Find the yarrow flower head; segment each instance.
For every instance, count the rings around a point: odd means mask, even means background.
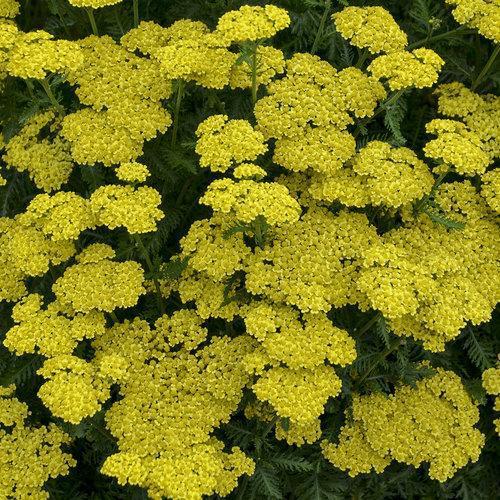
[[[77,42],[65,40],[53,40],[53,35],[43,31],[37,31],[17,35],[13,48],[9,51],[8,60],[5,67],[7,72],[11,75],[26,79],[43,79],[50,73],[59,73],[64,75],[69,71],[76,70],[83,62],[83,55]]]
[[[18,0],[0,0],[0,17],[5,18],[12,18],[16,17],[19,13],[20,7]]]
[[[137,162],[129,162],[123,163],[116,169],[116,175],[120,180],[132,183],[141,183],[145,182],[150,175],[150,173],[147,166]]]
[[[351,6],[345,8],[332,16],[336,28],[343,38],[347,39],[355,46],[361,48],[367,48],[372,54],[382,52],[389,53],[404,50],[407,44],[407,36],[399,27],[395,20],[388,11],[381,7],[359,7]]]
[[[467,25],[477,29],[482,35],[500,44],[500,6],[496,1],[491,2],[487,0],[445,0],[445,3],[449,4],[455,7],[451,13],[458,23]]]
[[[119,4],[122,0],[69,0],[70,4],[76,7],[87,8],[91,8],[95,9],[100,8],[111,5]]]
[[[457,470],[468,463],[477,461],[484,441],[484,436],[473,426],[479,421],[479,411],[470,398],[457,375],[452,372],[437,368],[437,373],[431,377],[417,382],[416,387],[402,386],[396,388],[394,395],[387,396],[379,393],[366,396],[354,396],[352,409],[353,419],[342,428],[338,445],[324,442],[322,446],[325,457],[337,467],[348,472],[352,476],[369,472],[373,469],[380,473],[394,460],[417,467],[424,462],[430,462],[429,476],[433,479],[443,482],[452,477]]]
[[[111,229],[119,227],[125,227],[130,234],[139,233],[145,233],[153,231],[157,228],[156,223],[164,217],[164,213],[158,207],[161,203],[161,197],[159,192],[155,189],[147,186],[143,186],[135,188],[131,186],[107,185],[98,188],[90,197],[90,206],[95,215],[99,225],[105,225]]]
[[[272,5],[267,5],[263,7],[256,6],[256,7],[246,5],[237,10],[228,12],[223,15],[219,19],[215,33],[228,43],[240,43],[250,41],[256,41],[272,37],[273,35],[289,26],[290,22],[290,18],[286,10],[280,8]]]
[[[140,297],[145,291],[143,286],[144,278],[144,273],[140,265],[134,261],[120,262],[112,261],[103,251],[103,245],[90,245],[80,255],[81,261],[67,268],[62,276],[56,280],[52,288],[59,302],[72,308],[77,312],[89,312],[94,310],[111,312],[118,307],[130,307],[135,305]]]
[[[200,202],[210,206],[214,211],[233,216],[237,222],[251,223],[261,216],[271,225],[278,226],[285,224],[290,224],[298,220],[300,213],[300,206],[294,198],[290,196],[286,187],[276,183],[258,182],[251,180],[242,180],[237,182],[227,178],[214,181],[207,189]]]
[[[400,90],[411,87],[422,88],[432,86],[438,79],[439,72],[444,64],[444,60],[436,53],[430,49],[420,48],[411,52],[403,51],[399,51],[377,57],[367,68],[375,78],[382,80],[386,80],[390,89],[394,91]]]
[[[239,163],[246,161],[252,161],[268,150],[262,134],[254,129],[247,120],[231,120],[225,115],[213,115],[199,125],[196,132],[198,139],[195,151],[200,155],[200,163],[202,167],[207,167],[214,171],[224,172]]]
[[[0,474],[2,478],[0,485],[0,496],[4,498],[30,498],[49,499],[49,494],[44,488],[45,483],[52,478],[68,475],[71,467],[75,466],[76,462],[71,455],[62,450],[71,442],[71,438],[53,423],[47,426],[31,427],[26,421],[28,414],[28,406],[14,397],[15,386],[0,387]]]

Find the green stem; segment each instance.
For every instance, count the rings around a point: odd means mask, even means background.
[[[64,109],[57,100],[54,95],[48,82],[46,78],[45,79],[39,80],[39,81],[52,104],[58,111],[58,112],[63,113]]]
[[[117,25],[122,35],[124,35],[125,32],[119,16],[119,12],[118,11],[120,7],[118,6],[120,5],[116,5],[114,9],[114,14]]]
[[[381,316],[381,312],[377,312],[374,316],[357,331],[356,334],[358,337],[361,336],[371,328],[377,321]]]
[[[114,311],[111,311],[109,314],[114,323],[119,323],[119,321]]]
[[[467,29],[466,26],[460,26],[460,27],[441,34],[425,38],[417,41],[407,46],[407,50],[412,50],[421,46],[428,43],[440,40],[446,38],[451,35],[457,34],[464,35],[473,34],[477,32],[471,29]]]
[[[325,8],[314,40],[310,53],[314,55],[316,52],[323,34],[324,28],[331,6],[331,0],[327,0],[325,4]]]
[[[433,186],[430,191],[428,195],[424,196],[420,201],[416,203],[414,209],[414,213],[418,215],[418,214],[424,210],[427,205],[429,201],[434,195],[439,187],[442,183],[449,172],[449,170],[444,171],[446,172],[441,173],[435,181]]]
[[[30,79],[26,80],[26,86],[27,84],[28,91],[32,100],[35,100],[34,87],[33,83]]]
[[[355,138],[358,136],[361,131],[362,127],[367,125],[371,121],[379,115],[386,110],[386,108],[390,106],[399,99],[406,89],[403,89],[396,92],[388,99],[379,105],[379,106],[372,116],[366,118],[360,121],[353,134]]]
[[[174,111],[173,126],[171,145],[175,146],[177,139],[180,112],[181,104],[183,98],[184,92],[184,80],[177,80],[177,85],[178,85],[177,89],[175,105]]]
[[[136,245],[140,248],[143,257],[150,273],[154,273],[154,267],[148,252],[139,234],[131,234],[131,236]],[[152,280],[154,284],[155,289],[157,296],[157,300],[160,311],[162,315],[165,313],[165,307],[163,301],[163,297],[161,293],[161,289],[159,281],[153,277]]]
[[[375,360],[357,382],[355,387],[359,387],[363,382],[378,365],[382,361],[389,355],[396,350],[403,344],[402,340],[398,338],[388,347],[377,356]]]
[[[252,104],[255,105],[257,98],[257,92],[258,88],[257,79],[257,56],[258,44],[255,44],[253,48],[252,58],[251,77],[251,81],[252,85],[251,89],[252,95]]]
[[[360,54],[359,57],[359,58],[355,66],[356,68],[360,69],[369,56],[369,52],[367,49],[363,49]]]
[[[497,44],[492,54],[483,68],[472,84],[471,89],[474,91],[481,83],[484,78],[488,73],[491,67],[495,61],[500,51],[500,44]]]
[[[138,27],[139,23],[139,9],[138,0],[133,0],[133,9],[134,23],[134,27]]]
[[[99,36],[98,30],[94,15],[93,10],[92,8],[87,8],[84,10],[86,10],[92,29],[94,35]]]

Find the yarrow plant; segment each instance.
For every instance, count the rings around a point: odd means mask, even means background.
[[[487,499],[495,497],[499,428],[499,303],[500,113],[498,62],[500,5],[484,0],[460,0],[360,3],[303,0],[253,3],[229,9],[230,2],[123,2],[119,0],[53,0],[36,3],[0,0],[0,265],[0,498],[102,498],[203,499],[462,498]]]

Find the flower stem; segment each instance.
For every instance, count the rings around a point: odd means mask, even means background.
[[[177,80],[177,85],[178,85],[177,89],[175,105],[174,111],[173,126],[171,145],[175,146],[177,139],[180,112],[181,104],[183,98],[184,92],[184,80]]]
[[[252,85],[251,89],[252,93],[252,104],[255,105],[257,98],[257,92],[258,88],[257,79],[257,56],[258,44],[255,44],[253,48],[252,58],[251,77],[251,81]]]
[[[139,11],[138,0],[133,0],[133,9],[134,23],[134,27],[138,27],[139,21]]]
[[[92,8],[86,8],[86,10],[92,29],[93,34],[97,36],[99,36],[98,30],[94,15],[93,10]]]
[[[358,380],[355,387],[360,387],[364,381],[373,371],[378,365],[382,361],[390,354],[396,350],[402,345],[404,344],[404,340],[398,338],[383,351],[377,356],[375,360],[365,372]]]
[[[491,67],[495,61],[500,51],[500,44],[497,44],[492,54],[483,68],[472,84],[471,89],[473,91],[480,85],[484,78],[488,73]]]
[[[142,256],[146,263],[149,272],[152,273],[154,272],[154,267],[148,252],[139,234],[130,234],[137,247],[141,250]],[[157,297],[158,306],[162,315],[165,313],[165,308],[161,292],[161,288],[158,279],[153,277],[152,279],[155,289]]]
[[[63,113],[64,109],[56,99],[46,78],[45,79],[39,80],[39,81],[48,97],[52,104],[58,111],[58,112]]]
[[[467,29],[464,25],[453,30],[440,34],[433,36],[427,37],[423,39],[417,41],[407,46],[407,50],[411,50],[421,46],[425,44],[447,38],[451,35],[455,35],[457,34],[462,35],[466,35],[475,33],[476,31],[471,29]]]
[[[434,195],[439,187],[442,183],[449,172],[449,170],[445,170],[447,171],[442,172],[435,181],[433,186],[430,192],[414,205],[414,213],[418,215],[421,212],[425,209],[429,201]]]
[[[314,41],[310,52],[313,56],[315,54],[319,46],[323,33],[326,20],[330,11],[331,5],[331,0],[327,0],[325,4],[325,8],[322,16],[320,22]]]
[[[358,136],[361,131],[362,127],[366,125],[376,117],[386,110],[386,108],[396,102],[407,89],[403,89],[396,92],[388,99],[380,104],[379,106],[372,116],[366,118],[360,121],[353,134],[355,138]]]

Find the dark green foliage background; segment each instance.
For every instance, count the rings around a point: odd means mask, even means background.
[[[417,365],[426,358],[433,365],[453,370],[462,377],[471,394],[481,405],[480,428],[488,438],[479,461],[460,470],[453,479],[443,484],[428,479],[425,466],[418,469],[394,463],[382,474],[361,475],[354,479],[329,465],[322,457],[318,446],[291,447],[276,440],[271,425],[243,418],[241,410],[218,433],[230,446],[237,445],[255,459],[257,466],[253,478],[243,477],[230,499],[286,499],[309,500],[346,499],[453,499],[476,500],[499,498],[499,445],[492,423],[494,418],[493,401],[481,388],[480,378],[483,370],[494,365],[499,348],[500,314],[496,313],[490,323],[476,327],[469,326],[440,354],[427,353],[412,339],[403,340],[388,332],[384,318],[349,307],[335,312],[332,318],[338,325],[348,329],[358,343],[358,360],[339,372],[344,382],[342,395],[328,403],[322,422],[325,437],[335,440],[352,392],[391,391],[398,381],[410,384],[430,373]],[[244,4],[259,5],[271,3],[288,9],[292,18],[291,28],[278,35],[274,43],[289,56],[295,52],[312,50],[338,68],[350,67],[358,58],[358,53],[335,33],[329,14],[345,5],[382,5],[389,10],[407,33],[411,44],[433,48],[446,60],[440,82],[459,80],[469,86],[475,81],[493,50],[492,43],[470,30],[457,34],[445,34],[458,27],[442,0],[333,1],[319,0],[286,0],[271,2],[221,0],[140,0],[140,17],[167,26],[181,18],[202,20],[213,28],[221,15]],[[165,218],[160,224],[159,231],[144,238],[148,251],[153,257],[156,277],[175,277],[182,268],[183,262],[167,262],[178,250],[178,243],[193,221],[208,214],[196,201],[212,178],[210,173],[200,170],[194,148],[196,127],[206,116],[223,112],[234,118],[250,118],[252,113],[249,91],[208,90],[189,84],[182,105],[179,139],[175,148],[171,148],[170,131],[147,144],[142,160],[153,172],[151,184],[162,193]],[[13,356],[0,344],[0,384],[16,383],[18,396],[29,404],[34,425],[56,421],[75,438],[71,451],[79,463],[69,476],[50,481],[46,486],[53,499],[132,499],[147,498],[143,490],[117,485],[115,481],[98,473],[103,460],[116,449],[115,440],[105,428],[103,411],[77,426],[68,425],[53,418],[35,395],[42,381],[35,373],[43,360],[37,355]],[[397,145],[406,145],[419,153],[426,140],[424,124],[436,115],[435,99],[429,89],[409,92],[362,130],[358,138],[359,147],[373,139],[386,140]],[[78,39],[91,33],[85,11],[71,7],[66,0],[21,0],[22,12],[16,21],[23,30],[45,29],[59,38]],[[34,112],[51,106],[42,90],[31,96],[22,80],[8,79],[0,99],[0,120],[5,138],[9,139]],[[8,170],[0,163],[1,172],[8,180],[7,186],[0,188],[0,215],[11,217],[23,210],[37,192],[27,175]],[[118,39],[132,25],[132,1],[124,0],[121,4],[95,11],[100,33]],[[84,231],[78,242],[80,248],[97,241],[111,242],[123,259],[144,259],[141,251],[132,244],[124,231]],[[111,170],[97,166],[93,168],[76,168],[67,188],[87,197],[98,186],[113,182]],[[120,319],[137,315],[153,321],[158,315],[154,297],[146,296],[134,310],[119,314]],[[31,280],[30,289],[50,297],[52,281],[63,273],[65,265],[53,267],[47,276]],[[79,106],[72,90],[65,82],[53,78],[51,84],[58,98],[70,112]],[[478,92],[498,93],[500,75],[498,64],[493,66],[478,88]],[[10,326],[11,305],[2,303],[0,307],[0,342]],[[243,328],[237,321],[230,325],[214,322],[211,328],[219,332],[225,329],[230,334]],[[372,220],[383,232],[385,219],[373,211]],[[92,357],[90,346],[82,345],[78,355]],[[330,8],[324,29],[318,31],[326,7]],[[178,306],[175,297],[167,304],[170,311]],[[252,396],[246,393],[241,406]],[[271,423],[286,426],[286,420]],[[118,397],[115,392],[108,405]]]

